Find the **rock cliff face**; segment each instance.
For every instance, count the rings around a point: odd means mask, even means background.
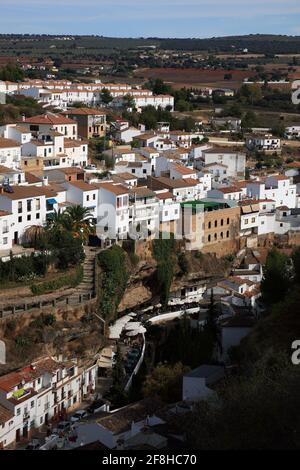
[[[149,255],[146,260],[140,261],[131,274],[123,297],[119,305],[118,312],[121,313],[128,309],[132,309],[141,306],[146,302],[159,302],[159,286],[156,277],[156,262]],[[174,277],[170,290],[173,292],[186,286],[192,281],[196,282],[198,281],[218,279],[228,275],[230,268],[230,263],[226,260],[218,258],[210,254],[200,255],[194,252],[185,253],[187,265],[187,273],[182,273],[180,266],[176,264],[175,269],[176,274]]]
[[[25,365],[37,358],[44,355],[56,355],[61,354],[70,358],[78,356],[83,358],[93,356],[105,345],[105,339],[98,319],[90,313],[96,309],[92,302],[90,305],[82,305],[75,307],[64,309],[50,308],[42,313],[37,309],[7,318],[1,319],[0,324],[0,339],[4,341],[6,349],[6,364],[0,364],[0,375]]]

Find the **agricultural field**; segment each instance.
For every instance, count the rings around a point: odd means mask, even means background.
[[[142,69],[138,69],[133,73],[137,77],[142,77],[146,79],[155,78],[159,78],[176,89],[184,87],[190,88],[191,87],[217,87],[237,89],[241,86],[244,80],[249,77],[255,76],[256,72],[251,70],[236,70],[216,69],[218,70],[179,68],[146,68]],[[223,77],[231,75],[232,78],[226,79]]]

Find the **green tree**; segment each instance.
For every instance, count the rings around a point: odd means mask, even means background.
[[[191,369],[179,362],[171,366],[169,365],[159,365],[147,376],[143,386],[143,393],[145,397],[158,397],[167,403],[173,403],[182,399],[182,378],[184,374],[188,372]]]
[[[126,94],[123,98],[123,104],[125,108],[125,109],[132,108],[132,109],[135,108],[135,101],[133,96],[129,94]]]
[[[113,98],[111,94],[107,88],[103,88],[100,94],[100,96],[101,102],[105,104],[106,105],[110,104],[113,99]]]
[[[295,276],[295,282],[299,284],[300,284],[300,247],[299,247],[295,249],[293,253],[292,258],[294,268]]]
[[[264,268],[263,278],[261,284],[261,289],[263,298],[267,304],[271,304],[276,303],[282,300],[288,291],[291,279],[291,275],[290,262],[288,257],[284,254],[273,248],[268,254],[266,262]]]
[[[74,237],[82,239],[85,243],[88,240],[89,236],[95,232],[95,228],[93,220],[93,214],[90,212],[89,208],[85,208],[79,205],[74,206],[70,206],[66,209],[65,214],[65,218],[67,227],[70,227]]]

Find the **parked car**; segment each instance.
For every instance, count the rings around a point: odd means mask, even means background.
[[[88,170],[97,170],[97,166],[93,164],[90,164],[86,166],[85,169]]]
[[[87,408],[88,413],[92,414],[101,411],[102,407],[106,406],[105,405],[105,402],[102,400],[98,400],[94,402]]]
[[[26,450],[37,450],[41,447],[41,443],[40,439],[35,439],[35,438],[31,440],[26,447]]]
[[[73,423],[77,422],[86,417],[87,417],[87,411],[83,410],[77,410],[73,416],[71,418],[71,423]]]
[[[137,349],[133,349],[129,351],[127,356],[129,360],[137,359],[140,355],[140,351]]]
[[[68,421],[61,421],[57,426],[54,430],[53,428],[53,434],[56,434],[60,435],[60,434],[65,432],[69,430],[71,425],[72,424]]]

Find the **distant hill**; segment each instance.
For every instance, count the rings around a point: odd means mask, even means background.
[[[222,52],[226,53],[248,49],[249,53],[278,54],[300,54],[300,36],[270,35],[254,34],[252,35],[240,36],[216,37],[204,39],[190,38],[191,39],[171,38],[115,38],[99,36],[78,36],[70,35],[66,36],[58,35],[54,36],[48,35],[34,35],[2,34],[0,37],[0,50],[6,48],[6,53],[15,53],[15,51],[22,51],[22,53],[35,53],[32,49],[33,46],[43,49],[47,49],[51,46],[57,52],[63,49],[71,49],[74,45],[78,48],[83,48],[97,50],[130,50],[143,47],[155,46],[161,49],[196,51],[208,51],[213,53]]]

